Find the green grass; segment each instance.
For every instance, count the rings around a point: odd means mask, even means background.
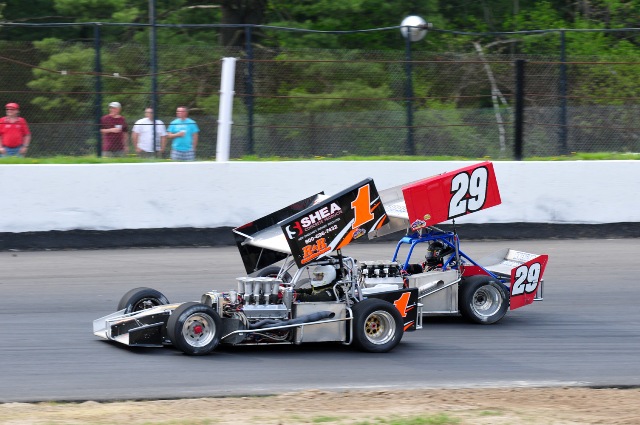
[[[453,156],[401,156],[397,155],[379,156],[357,156],[288,158],[275,156],[271,157],[260,157],[248,155],[241,158],[230,160],[234,162],[242,162],[257,161],[261,162],[286,161],[309,161],[318,160],[361,161],[475,161],[491,160],[495,161],[512,160],[510,159],[497,159],[489,157],[476,158]],[[167,159],[143,159],[133,155],[120,158],[99,158],[95,156],[59,156],[36,158],[18,158],[12,157],[0,158],[0,165],[5,164],[94,164],[171,162]],[[604,160],[640,160],[640,153],[619,153],[611,152],[579,153],[564,156],[538,157],[525,158],[524,161],[570,161],[583,160],[587,161]],[[206,161],[216,161],[212,157]]]
[[[460,423],[459,419],[451,417],[445,414],[439,414],[432,416],[419,416],[407,418],[375,419],[373,422],[371,421],[356,422],[355,425],[456,425]]]
[[[502,414],[502,412],[494,410],[485,410],[480,412],[480,416],[501,416]]]
[[[335,422],[339,422],[341,418],[337,417],[325,416],[318,416],[320,417],[316,417],[312,418],[311,422],[315,424],[326,423]]]

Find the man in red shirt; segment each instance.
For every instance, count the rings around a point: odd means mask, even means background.
[[[31,140],[31,134],[28,126],[26,120],[18,116],[19,112],[19,105],[16,103],[9,103],[5,105],[6,113],[6,117],[0,118],[0,156],[12,156],[21,157],[25,155]]]
[[[120,114],[122,105],[118,102],[111,102],[109,105],[109,114],[101,117],[101,127],[100,131],[102,135],[102,157],[120,157],[125,155],[128,151],[128,128],[125,118]]]

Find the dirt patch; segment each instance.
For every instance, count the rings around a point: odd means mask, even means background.
[[[0,405],[0,425],[56,424],[172,424],[245,424],[268,425],[321,424],[403,424],[397,420],[404,418],[411,424],[509,425],[518,424],[590,424],[625,425],[640,424],[640,389],[594,389],[569,387],[565,388],[446,389],[437,389],[406,391],[349,391],[343,392],[307,391],[262,397],[238,397],[102,403],[93,402],[75,403],[8,403]]]

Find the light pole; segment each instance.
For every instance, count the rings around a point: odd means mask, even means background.
[[[426,36],[427,30],[431,28],[433,24],[427,23],[423,18],[413,15],[407,17],[402,21],[400,30],[402,35],[406,40],[405,47],[405,100],[407,112],[407,117],[406,121],[407,129],[407,139],[405,153],[411,156],[415,155],[414,133],[413,124],[413,101],[412,72],[412,60],[411,43],[422,40]]]

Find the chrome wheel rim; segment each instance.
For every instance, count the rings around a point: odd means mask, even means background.
[[[471,307],[476,315],[480,317],[490,317],[496,314],[500,310],[502,303],[502,297],[499,289],[491,285],[484,285],[476,290],[473,295]]]
[[[392,315],[385,311],[377,311],[370,314],[366,319],[364,326],[367,339],[372,343],[378,345],[385,344],[392,340],[396,332],[396,324]]]
[[[203,347],[209,344],[214,338],[216,327],[214,321],[209,315],[201,314],[193,314],[186,319],[182,328],[182,333],[186,342],[193,347]]]

